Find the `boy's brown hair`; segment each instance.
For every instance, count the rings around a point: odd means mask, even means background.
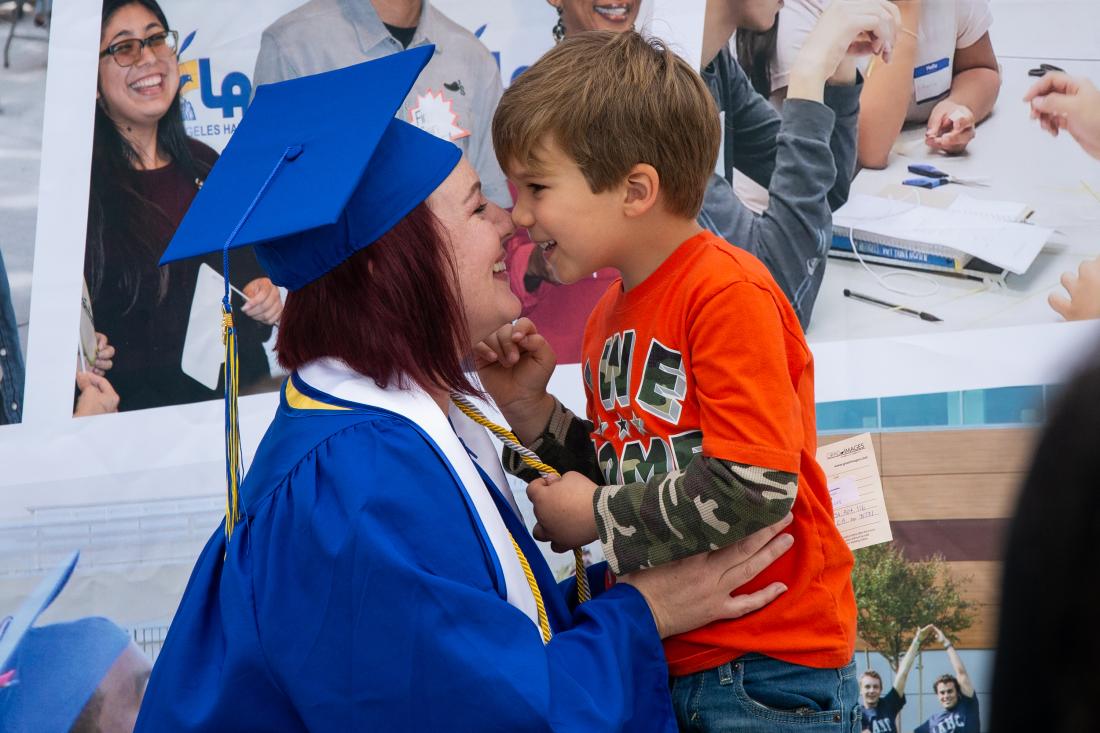
[[[708,178],[714,168],[721,133],[716,108],[703,79],[660,41],[629,32],[591,31],[565,39],[531,66],[506,89],[493,119],[493,144],[503,170],[519,164],[539,173],[539,149],[552,141],[575,161],[595,194],[620,184],[634,164],[647,163],[657,169],[663,201],[669,212],[693,219],[700,210]]]

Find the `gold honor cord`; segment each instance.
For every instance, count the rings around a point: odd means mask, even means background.
[[[510,533],[510,538],[528,583],[532,591],[536,605],[538,624],[544,644],[549,643],[552,633],[542,596],[530,566],[525,556],[514,537]]]
[[[543,478],[560,475],[554,468],[542,462],[534,452],[521,444],[516,436],[509,430],[492,422],[471,402],[463,396],[452,393],[451,398],[460,411],[472,420],[488,429],[504,444],[518,454],[524,463],[539,472]],[[581,549],[575,547],[574,552],[577,596],[580,603],[590,600],[591,595]],[[543,606],[541,596],[532,576],[528,575],[541,615]],[[520,552],[521,564],[528,570],[525,558]]]

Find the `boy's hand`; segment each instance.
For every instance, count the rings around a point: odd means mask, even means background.
[[[568,472],[561,477],[553,477],[535,480],[528,485],[528,497],[534,506],[537,523],[532,531],[536,540],[551,542],[551,548],[556,552],[564,552],[595,541],[598,537],[593,505],[593,498],[597,485],[581,474],[574,472]]]
[[[556,365],[556,356],[545,338],[538,334],[535,326],[528,318],[521,318],[513,324],[505,325],[474,347],[475,363],[481,382],[522,442],[528,442],[540,433],[545,426],[553,407],[553,399],[547,392],[547,385]]]

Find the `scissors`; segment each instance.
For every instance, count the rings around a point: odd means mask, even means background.
[[[968,178],[956,177],[929,164],[909,164],[907,170],[911,173],[918,174],[919,178],[904,179],[903,185],[914,186],[931,189],[950,183],[954,183],[962,185],[989,186],[987,179],[981,178]]]
[[[1050,72],[1064,72],[1064,69],[1054,65],[1046,63],[1042,63],[1037,67],[1029,69],[1028,75],[1032,77],[1041,77]]]

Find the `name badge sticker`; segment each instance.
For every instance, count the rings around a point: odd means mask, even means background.
[[[952,77],[951,70],[951,60],[948,56],[942,59],[915,67],[913,72],[914,82],[914,94],[917,104],[922,104],[942,96],[949,92]]]

